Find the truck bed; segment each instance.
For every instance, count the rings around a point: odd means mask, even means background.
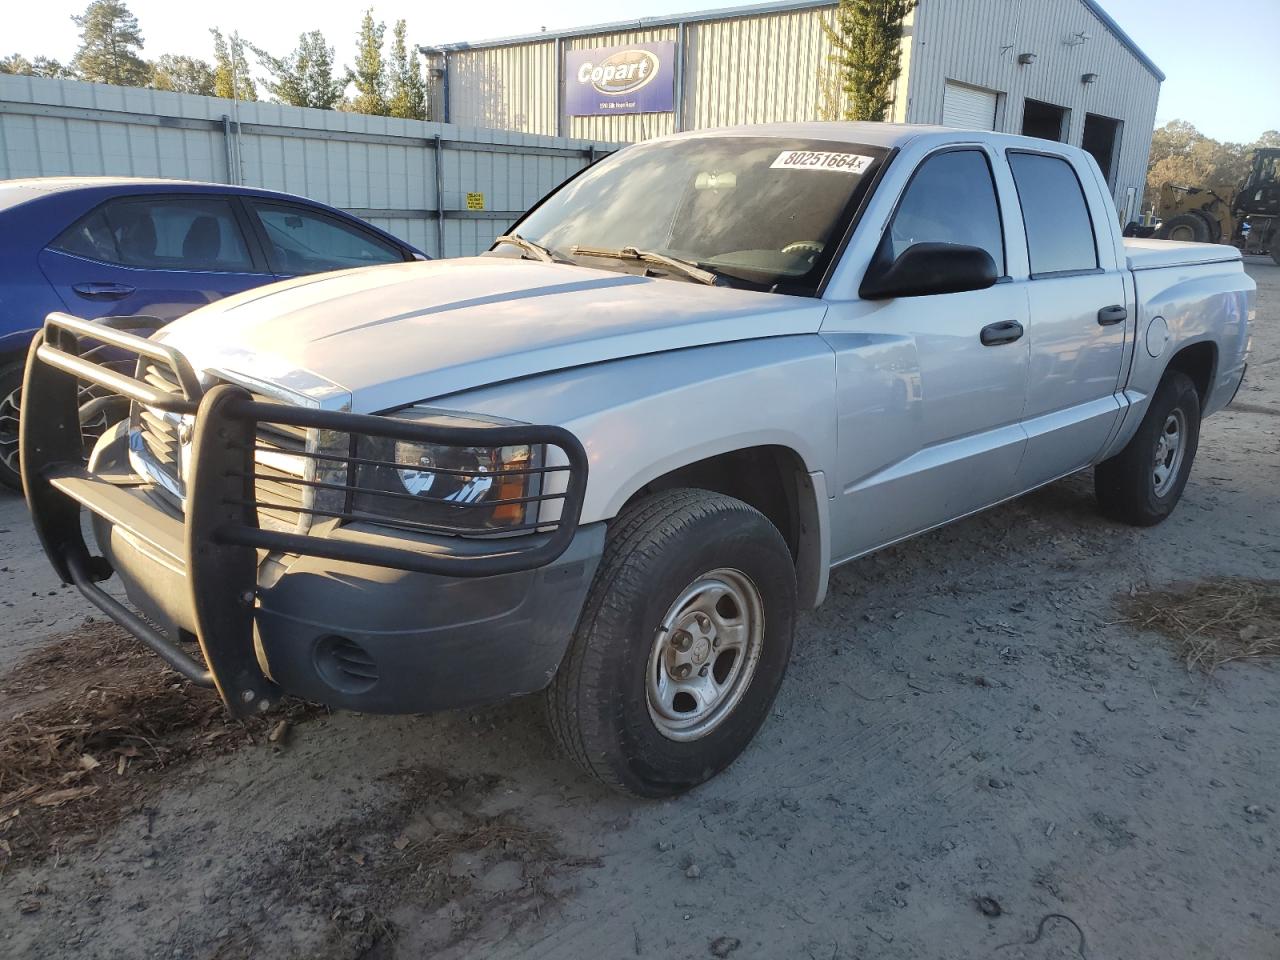
[[[1168,267],[1233,261],[1241,259],[1240,251],[1235,247],[1224,244],[1216,244],[1172,241],[1144,238],[1125,238],[1123,242],[1128,266],[1131,270],[1137,271]]]

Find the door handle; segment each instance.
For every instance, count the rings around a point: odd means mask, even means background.
[[[129,285],[111,282],[87,282],[74,284],[72,289],[80,296],[91,300],[118,300],[128,296],[134,292],[135,287]]]
[[[990,346],[1013,342],[1019,340],[1024,334],[1024,327],[1017,321],[1010,320],[989,324],[980,330],[980,340],[983,345]]]
[[[1124,322],[1128,316],[1126,307],[1122,305],[1113,305],[1099,309],[1097,316],[1097,322],[1101,325],[1106,326]]]

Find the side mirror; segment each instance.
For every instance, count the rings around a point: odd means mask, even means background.
[[[981,248],[967,245],[935,242],[922,242],[911,245],[894,260],[887,262],[878,254],[865,274],[858,293],[861,298],[871,300],[953,293],[985,289],[995,284],[998,279],[996,266],[990,254]]]

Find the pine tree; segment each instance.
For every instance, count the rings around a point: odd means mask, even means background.
[[[228,99],[237,98],[244,101],[254,101],[258,100],[256,86],[250,75],[248,63],[244,51],[245,44],[240,40],[238,34],[233,34],[228,41],[218,29],[211,29],[214,45],[214,96]]]
[[[839,0],[834,26],[824,25],[824,30],[836,50],[832,58],[838,70],[845,101],[845,120],[885,120],[901,68],[900,49],[902,22],[915,7],[918,0]]]
[[[279,102],[294,106],[330,109],[341,99],[346,83],[345,78],[334,78],[334,49],[326,44],[321,31],[300,34],[298,47],[286,57],[278,58],[257,47],[251,47],[264,68],[272,75],[273,79],[266,82],[267,89]]]
[[[71,16],[80,30],[81,44],[70,65],[84,80],[126,86],[144,86],[150,78],[150,68],[139,54],[144,44],[137,19],[121,0],[93,0],[81,16]]]
[[[215,95],[215,73],[213,67],[202,59],[181,55],[172,55],[166,54],[158,58],[153,65],[151,85],[153,89],[210,96]]]
[[[384,116],[388,114],[387,97],[387,72],[382,50],[386,23],[374,22],[372,9],[367,9],[363,17],[358,38],[357,56],[354,69],[350,73],[350,81],[355,84],[357,95],[345,106],[354,112]]]
[[[406,22],[402,18],[394,24],[392,45],[390,95],[388,101],[388,112],[391,117],[425,120],[427,116],[427,95],[426,84],[416,52],[411,52],[407,40]]]
[[[49,78],[75,78],[75,73],[69,67],[52,58],[38,56],[31,60],[18,53],[0,59],[0,74],[7,74]]]

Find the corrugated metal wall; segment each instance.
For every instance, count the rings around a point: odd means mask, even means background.
[[[916,13],[907,117],[910,122],[940,123],[945,82],[953,80],[993,90],[1001,94],[996,129],[1019,134],[1025,97],[1062,106],[1070,110],[1067,142],[1080,146],[1086,112],[1122,120],[1114,188],[1118,208],[1123,209],[1127,188],[1135,188],[1140,202],[1160,88],[1158,79],[1080,0],[921,0]],[[1035,62],[1024,67],[1016,62],[1019,53],[1035,53]],[[1099,74],[1095,83],[1085,85],[1080,78],[1086,73]],[[1081,43],[1079,33],[1090,37]]]
[[[0,75],[0,179],[60,175],[117,175],[237,182],[301,195],[356,213],[434,255],[457,256],[483,251],[513,218],[591,160],[592,150],[608,151],[612,146],[512,132],[256,103],[235,104],[221,99],[71,81]],[[484,193],[485,211],[466,210],[467,193]],[[440,194],[437,198],[436,155],[441,156]],[[444,209],[442,249],[437,212]]]
[[[451,120],[545,134],[563,131],[575,136],[618,141],[634,141],[673,132],[683,116],[683,129],[744,123],[834,118],[841,107],[830,60],[832,49],[821,23],[833,21],[834,4],[819,1],[807,7],[686,22],[683,112],[594,117],[555,117],[561,98],[557,89],[557,48],[578,49],[655,40],[679,41],[681,30],[675,23],[650,28],[455,50],[449,53]],[[890,120],[929,123],[941,122],[943,90],[948,79],[1000,92],[997,127],[1020,133],[1023,99],[1029,97],[1065,106],[1071,111],[1068,141],[1080,145],[1086,111],[1123,121],[1114,181],[1117,206],[1123,210],[1126,188],[1141,194],[1159,90],[1159,81],[1082,0],[922,0],[904,24],[901,72]],[[1018,53],[1036,52],[1032,66],[1017,66]],[[1097,82],[1085,86],[1080,78],[1086,71],[1100,74]],[[1070,45],[1073,36],[1083,31],[1090,39]]]
[[[680,28],[676,25],[494,46],[449,51],[449,118],[454,122],[551,135],[559,131],[578,138],[630,142],[675,132],[680,114],[683,129],[744,123],[835,118],[840,101],[830,62],[832,47],[821,26],[831,21],[835,2],[795,10],[691,22],[685,26],[685,81],[682,114],[670,113],[581,117],[562,115],[558,127],[555,116],[563,99],[557,87],[557,42],[565,51],[657,41],[680,42]],[[905,92],[905,59],[901,87]],[[828,102],[830,92],[836,94],[835,103]]]
[[[556,45],[554,39],[497,48],[486,48],[451,54],[449,58],[449,118],[451,122],[466,125],[497,128],[548,136],[557,136]]]

